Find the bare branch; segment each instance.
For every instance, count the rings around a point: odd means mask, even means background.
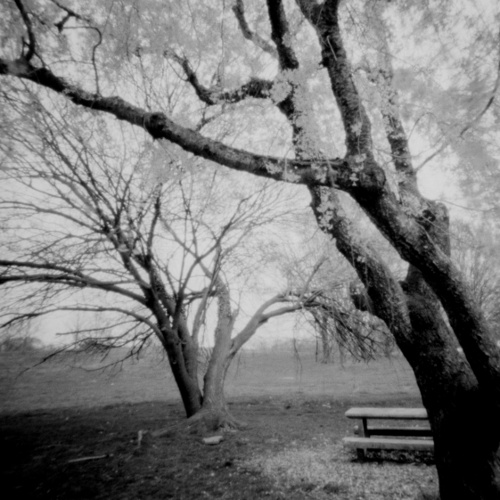
[[[282,0],[267,0],[268,11],[272,29],[272,38],[277,48],[278,56],[281,69],[294,69],[298,68],[299,64],[297,57],[290,42],[290,36],[289,28]]]
[[[100,94],[99,76],[96,61],[96,54],[98,47],[102,44],[103,40],[102,32],[94,26],[92,20],[82,16],[70,8],[63,5],[57,0],[50,0],[58,7],[67,13],[62,20],[55,24],[55,25],[59,32],[62,32],[68,19],[74,18],[84,22],[88,25],[84,28],[93,30],[97,33],[98,39],[92,48],[92,54],[91,58],[93,67],[96,85],[96,92]]]
[[[185,73],[187,80],[192,86],[200,100],[210,106],[224,103],[229,104],[239,102],[247,98],[267,99],[272,88],[273,82],[258,78],[251,78],[248,82],[237,89],[229,90],[222,90],[219,86],[207,87],[203,86],[199,80],[188,59],[180,56],[171,50],[166,50],[165,55],[178,63]]]
[[[320,14],[321,16],[321,11],[322,5],[316,0],[295,0],[305,18],[309,20],[314,26],[318,21]]]
[[[116,293],[132,299],[144,305],[145,301],[144,297],[118,286],[124,282],[107,282],[96,279],[86,275],[75,269],[48,263],[40,263],[27,262],[4,260],[0,260],[0,267],[9,268],[13,267],[21,269],[40,269],[50,271],[54,271],[54,273],[30,274],[11,274],[4,272],[0,274],[0,285],[9,282],[38,282],[57,283],[73,287],[81,288],[88,287]]]
[[[367,67],[367,75],[370,81],[378,86],[382,104],[380,108],[387,137],[390,147],[395,168],[399,174],[398,181],[400,192],[417,193],[417,184],[416,173],[412,165],[411,155],[408,142],[408,138],[399,114],[398,94],[393,84],[394,75],[387,33],[388,29],[382,15],[382,2],[372,2],[366,5],[369,18],[368,22],[377,44],[378,66],[376,70]]]
[[[28,36],[28,51],[22,56],[26,61],[30,61],[36,53],[36,38],[33,30],[33,26],[22,0],[14,0],[17,7],[20,13],[26,28]]]
[[[235,4],[232,8],[236,18],[241,31],[245,39],[249,40],[264,51],[274,57],[278,57],[277,49],[259,35],[251,30],[245,17],[244,4],[243,0],[236,0]]]
[[[330,180],[326,174],[332,169],[338,169],[339,176],[338,181],[347,187],[352,185],[346,162],[340,159],[316,160],[290,160],[250,153],[208,138],[192,130],[176,124],[163,113],[150,113],[131,104],[119,97],[105,97],[87,92],[57,76],[45,68],[36,68],[22,60],[8,61],[0,59],[0,74],[14,76],[35,82],[65,96],[74,103],[86,108],[111,114],[117,118],[144,129],[155,139],[165,139],[179,145],[187,151],[204,158],[238,170],[249,172],[255,175],[289,182],[309,184],[313,182],[328,185]]]
[[[297,1],[304,15],[315,29],[321,46],[322,62],[328,72],[332,90],[336,100],[342,118],[346,139],[346,144],[348,155],[356,156],[363,160],[373,158],[372,146],[371,123],[353,79],[350,63],[341,34],[338,13],[338,0],[325,0],[324,4],[309,6],[306,0]]]

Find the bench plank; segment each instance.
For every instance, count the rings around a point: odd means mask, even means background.
[[[434,444],[433,440],[427,439],[400,439],[374,438],[352,437],[347,437],[342,440],[346,447],[360,449],[381,449],[414,450],[423,450],[434,451]]]
[[[392,427],[367,427],[365,434],[368,436],[376,435],[374,436],[413,436],[432,437],[432,432],[430,426],[420,426],[416,427],[404,426],[394,426]],[[357,433],[355,429],[355,434],[359,433],[359,428]]]
[[[345,414],[346,417],[351,418],[366,418],[381,419],[424,420],[428,419],[427,411],[423,408],[392,408],[370,407],[365,407],[359,408],[355,407],[348,410]]]

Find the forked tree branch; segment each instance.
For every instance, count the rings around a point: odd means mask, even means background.
[[[247,83],[236,89],[228,90],[224,90],[217,86],[207,87],[202,84],[187,58],[179,55],[174,50],[166,50],[164,53],[167,58],[171,59],[181,66],[187,80],[193,88],[201,101],[210,106],[220,104],[232,104],[237,103],[249,98],[268,99],[274,82],[258,78],[251,78]]]
[[[330,171],[335,176],[340,188],[348,189],[352,184],[350,180],[349,163],[342,159],[294,160],[256,154],[229,146],[204,136],[198,132],[177,124],[164,113],[150,113],[116,96],[104,97],[99,94],[88,92],[56,75],[47,68],[38,68],[23,59],[7,60],[0,58],[0,75],[8,75],[34,82],[64,96],[73,103],[86,108],[111,114],[117,118],[144,129],[155,139],[165,139],[178,145],[187,151],[206,159],[234,169],[251,173],[258,176],[294,183],[330,185],[331,181]],[[372,183],[369,188],[375,187]]]
[[[243,0],[236,0],[235,4],[232,9],[244,38],[250,41],[267,53],[274,57],[278,56],[276,48],[257,33],[251,30],[246,19]]]
[[[378,87],[381,101],[380,111],[382,115],[387,139],[390,147],[395,168],[399,175],[398,184],[401,192],[418,193],[416,173],[413,168],[407,135],[399,113],[398,93],[393,84],[394,75],[387,32],[388,30],[382,14],[383,4],[377,0],[367,4],[366,8],[369,18],[368,22],[375,40],[377,53],[377,69],[368,68],[367,75],[368,79]]]
[[[100,93],[99,76],[96,61],[96,55],[98,47],[102,44],[103,38],[101,30],[95,27],[91,19],[82,16],[72,9],[62,4],[57,0],[51,0],[54,4],[66,13],[63,19],[57,23],[55,25],[59,32],[62,32],[68,20],[74,18],[84,22],[88,25],[84,28],[93,30],[97,33],[98,39],[92,48],[92,55],[91,57],[96,86],[96,91]]]

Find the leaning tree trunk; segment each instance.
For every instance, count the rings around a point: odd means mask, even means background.
[[[500,498],[500,462],[498,452],[500,441],[500,421],[495,402],[480,387],[456,340],[442,317],[438,301],[423,281],[417,284],[416,280],[406,279],[412,284],[406,290],[415,341],[411,350],[404,353],[413,368],[424,404],[428,412],[435,443],[435,458],[439,479],[441,499],[476,499],[491,500]],[[415,277],[418,272],[412,268],[408,277]]]
[[[235,353],[232,349],[232,340],[231,336],[235,320],[235,316],[231,310],[229,291],[223,282],[218,278],[216,286],[216,291],[218,302],[218,317],[215,332],[215,342],[204,378],[204,389],[202,406],[197,414],[190,419],[190,425],[195,426],[202,432],[215,430],[221,428],[238,428],[242,426],[230,413],[225,399],[224,388],[226,374]]]
[[[414,371],[422,396],[423,402],[428,411],[435,443],[435,457],[439,478],[441,499],[478,499],[491,500],[500,498],[500,458],[498,454],[500,443],[500,416],[497,403],[488,390],[481,388],[456,338],[444,320],[440,302],[415,267],[410,266],[406,279],[403,285],[407,299],[414,340],[411,353],[405,353]],[[434,203],[431,220],[423,221],[427,231],[445,252],[450,255],[449,224],[446,208]]]
[[[500,498],[500,462],[498,452],[500,444],[500,417],[497,405],[488,390],[480,387],[468,363],[456,338],[443,318],[440,303],[415,268],[411,268],[404,285],[412,329],[412,338],[400,346],[414,372],[431,424],[435,445],[435,459],[438,474],[441,500],[464,499],[494,500]]]
[[[161,335],[160,340],[167,355],[174,379],[179,390],[187,418],[191,417],[201,410],[202,396],[198,380],[198,349],[190,337],[185,318],[182,312],[175,314],[175,308],[171,305],[171,300],[166,293],[164,288],[157,276],[152,269],[151,274],[153,278],[154,290],[148,290],[147,298],[151,309],[156,318]],[[171,314],[170,316],[165,312],[169,310]],[[170,317],[174,317],[173,322]]]
[[[382,110],[385,120],[386,134],[398,176],[398,196],[388,188],[385,175],[374,159],[370,120],[357,89],[340,30],[338,10],[339,1],[333,0],[320,4],[298,1],[304,15],[316,30],[321,45],[323,59],[342,118],[346,135],[346,148],[349,161],[363,163],[352,187],[347,189],[403,258],[419,268],[410,267],[403,289],[395,280],[387,266],[369,246],[360,242],[340,208],[336,195],[317,186],[310,186],[313,197],[313,207],[320,227],[335,238],[339,250],[350,261],[367,290],[375,308],[375,314],[385,321],[414,371],[431,424],[435,441],[435,454],[442,500],[469,499],[491,500],[500,498],[500,472],[498,454],[500,435],[500,387],[496,387],[500,373],[498,352],[476,307],[471,303],[464,285],[444,254],[449,254],[448,218],[443,208],[424,199],[419,193],[405,131],[397,112],[396,94],[388,94]],[[391,85],[392,69],[390,63],[385,60],[381,74]],[[339,185],[342,172],[336,172],[331,185]],[[446,309],[453,331],[445,322],[441,305]],[[463,357],[458,338],[468,357]]]
[[[320,330],[321,346],[321,357],[320,362],[323,364],[328,364],[333,362],[333,348],[332,344],[333,340],[329,333],[323,330]]]
[[[202,395],[196,374],[197,372],[191,373],[190,366],[197,362],[197,358],[195,350],[184,345],[176,333],[168,328],[161,328],[163,336],[162,343],[167,355],[172,373],[180,394],[186,414],[188,419],[199,412],[202,406]]]
[[[489,388],[480,386],[464,355],[456,337],[445,320],[440,302],[415,267],[410,266],[406,280],[401,285],[397,283],[387,267],[370,248],[354,236],[349,223],[335,204],[335,194],[325,189],[312,189],[313,201],[312,206],[320,223],[325,212],[318,209],[328,203],[330,224],[324,228],[336,238],[337,249],[350,261],[368,290],[375,314],[385,321],[395,338],[396,342],[413,369],[423,402],[428,412],[435,443],[435,457],[439,480],[441,500],[469,499],[492,500],[500,498],[500,464],[498,452],[500,444],[500,417],[497,403]],[[449,252],[448,233],[448,221],[445,212],[435,205],[435,214],[427,229],[444,250]]]

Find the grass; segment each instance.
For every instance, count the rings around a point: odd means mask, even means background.
[[[296,489],[316,494],[315,498],[326,498],[333,493],[341,498],[351,498],[373,500],[394,500],[416,498],[425,491],[436,488],[436,474],[426,461],[415,462],[415,455],[407,463],[394,455],[392,460],[375,461],[369,464],[353,461],[351,452],[347,452],[339,443],[327,440],[322,443],[314,443],[313,447],[306,445],[287,448],[278,453],[265,454],[255,458],[249,463],[254,467],[273,479],[282,488],[289,490]]]
[[[37,360],[17,355],[1,354],[0,389],[3,411],[0,417],[0,451],[4,498],[57,499],[198,499],[202,498],[245,499],[400,499],[433,498],[436,491],[435,470],[428,455],[373,453],[368,461],[360,463],[352,452],[345,452],[340,444],[342,437],[352,432],[352,423],[343,416],[347,408],[355,404],[419,406],[420,401],[411,373],[401,359],[372,364],[320,365],[305,351],[301,357],[300,370],[291,352],[271,351],[266,353],[245,353],[233,367],[228,379],[228,396],[232,413],[250,425],[243,432],[226,432],[221,444],[214,446],[204,445],[200,436],[180,430],[184,415],[170,375],[154,356],[126,366],[120,371],[109,371],[103,375],[89,370],[99,364],[95,358],[83,360],[67,358],[59,363],[43,365],[16,378],[17,373]],[[138,431],[170,428],[159,438]],[[73,462],[76,458],[97,457],[102,458]]]
[[[41,357],[36,354],[0,353],[0,411],[10,412],[80,406],[89,407],[127,402],[167,401],[180,403],[180,398],[169,368],[162,357],[150,353],[139,361],[126,363],[121,369],[117,367],[101,372],[99,368],[117,359],[118,354],[102,360],[95,357],[77,357],[69,354],[56,361],[34,367]],[[228,400],[281,396],[293,398],[305,395],[340,398],[353,395],[363,397],[380,395],[381,400],[404,396],[418,396],[418,390],[412,372],[404,359],[400,357],[368,364],[349,361],[342,366],[338,363],[324,365],[315,362],[313,352],[305,347],[300,352],[300,358],[294,357],[291,345],[289,349],[276,349],[263,352],[245,351],[233,361],[227,377],[226,390]]]

